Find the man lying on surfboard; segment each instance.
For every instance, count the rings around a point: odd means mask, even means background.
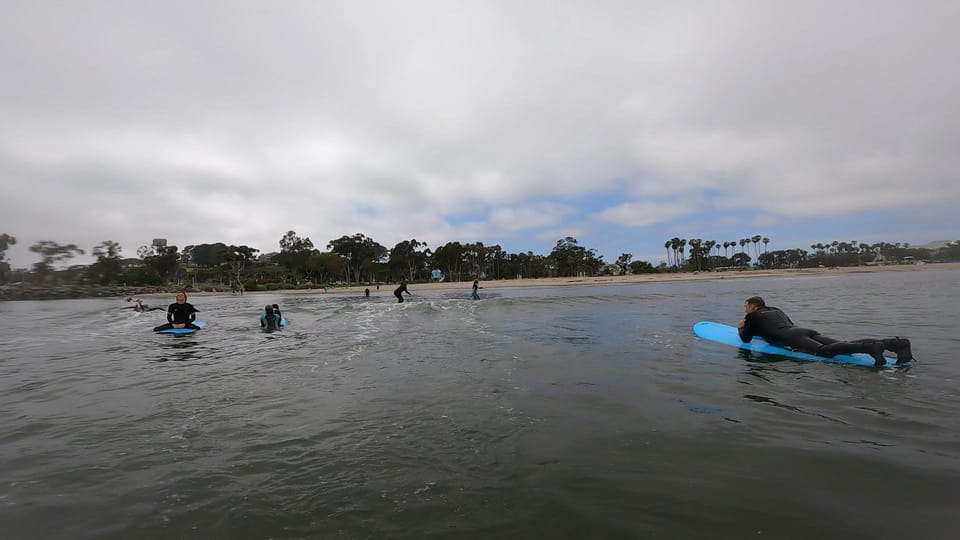
[[[740,339],[745,343],[749,343],[755,335],[761,337],[768,342],[815,355],[831,358],[839,354],[866,353],[873,357],[876,366],[882,366],[886,363],[882,352],[889,350],[897,355],[897,364],[907,363],[913,359],[909,340],[903,338],[881,339],[864,339],[852,341],[842,341],[827,337],[814,330],[798,327],[793,323],[785,313],[777,308],[766,306],[764,299],[758,296],[754,296],[747,299],[744,306],[746,315],[738,324]]]

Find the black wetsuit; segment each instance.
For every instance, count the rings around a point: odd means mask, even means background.
[[[167,314],[168,323],[154,328],[154,331],[157,331],[174,328],[173,324],[186,324],[185,328],[199,329],[197,325],[192,324],[196,317],[195,313],[200,312],[191,304],[186,302],[182,304],[174,302],[168,307]]]
[[[398,303],[404,302],[401,292],[406,292],[407,294],[411,294],[407,289],[406,283],[404,282],[393,292],[398,299]]]
[[[280,323],[281,319],[279,314],[275,310],[265,311],[265,314],[261,316],[260,321],[261,328],[265,329],[269,331],[277,330],[281,327]]]
[[[774,307],[764,306],[745,316],[743,328],[739,329],[740,339],[745,343],[750,342],[754,336],[758,336],[773,344],[820,356],[832,357],[838,354],[871,353],[877,343],[884,344],[883,340],[867,339],[845,342],[825,336],[816,331],[796,326],[784,312]]]

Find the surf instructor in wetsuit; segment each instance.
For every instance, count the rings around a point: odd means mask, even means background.
[[[814,330],[799,327],[794,324],[784,312],[777,308],[766,306],[764,299],[758,296],[754,296],[747,299],[744,306],[745,316],[738,324],[740,340],[748,344],[754,336],[759,336],[771,343],[811,354],[831,358],[839,354],[866,353],[873,357],[876,366],[882,366],[886,363],[883,353],[886,349],[897,354],[897,364],[903,364],[913,359],[909,340],[901,338],[883,339],[864,339],[846,342],[827,337]]]
[[[167,317],[168,323],[154,328],[154,332],[175,328],[182,328],[201,329],[192,323],[196,318],[195,313],[200,312],[191,304],[186,302],[187,298],[186,292],[181,290],[176,293],[176,302],[169,305],[167,312]]]
[[[404,301],[401,293],[405,292],[409,295],[413,295],[407,288],[407,284],[405,279],[401,279],[401,282],[399,287],[395,289],[394,294],[398,299],[398,303],[403,303]]]

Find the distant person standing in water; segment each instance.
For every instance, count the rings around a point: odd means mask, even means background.
[[[400,286],[394,290],[394,294],[398,299],[398,303],[403,303],[404,301],[401,293],[405,292],[409,295],[413,295],[407,290],[407,285],[405,279],[401,279]]]
[[[367,297],[371,296],[370,295],[370,290],[369,288],[365,288],[364,292],[364,296]]]
[[[784,312],[777,308],[766,306],[764,299],[758,296],[752,296],[745,301],[745,318],[738,323],[740,340],[748,344],[754,336],[758,336],[771,343],[807,353],[830,358],[840,354],[866,353],[874,358],[876,367],[885,365],[884,350],[890,350],[897,355],[897,365],[913,360],[910,341],[903,338],[877,339],[863,339],[851,341],[842,341],[825,336],[814,330],[796,326]]]
[[[167,312],[167,317],[168,323],[154,328],[154,331],[158,331],[176,328],[182,328],[201,329],[192,323],[196,318],[195,313],[200,312],[193,305],[187,302],[187,296],[185,292],[181,290],[176,293],[176,302],[169,305]]]
[[[478,295],[479,284],[478,280],[474,280],[472,288],[472,299],[477,300],[481,299],[480,298],[479,293]]]

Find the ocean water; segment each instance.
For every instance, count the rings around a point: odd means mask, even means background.
[[[135,315],[116,299],[0,303],[0,538],[13,539],[558,538],[960,538],[960,386],[957,271],[929,269],[925,271],[616,285],[481,289],[482,300],[470,301],[470,282],[460,290],[418,290],[401,305],[386,287],[369,298],[326,293],[191,297],[209,328],[190,336],[153,335],[151,328],[165,320],[161,311]],[[799,323],[838,338],[905,336],[913,340],[917,364],[906,369],[886,370],[768,357],[747,357],[737,349],[696,339],[689,328],[700,319],[736,324],[745,298],[759,293]],[[278,333],[263,333],[257,321],[263,303],[280,303],[291,325]]]

